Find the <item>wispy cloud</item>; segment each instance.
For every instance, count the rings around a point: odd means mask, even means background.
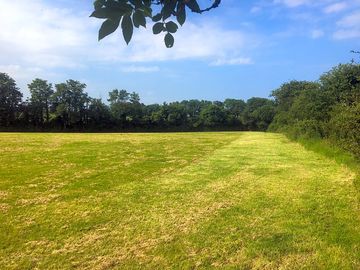
[[[340,20],[337,22],[338,30],[334,33],[333,37],[336,39],[347,39],[356,38],[360,37],[360,10],[358,10],[344,17]]]
[[[315,29],[311,31],[311,37],[314,39],[320,38],[324,36],[324,31],[320,29]]]
[[[192,59],[199,59],[212,61],[221,57],[228,57],[234,55],[239,55],[249,48],[255,48],[258,43],[257,39],[252,35],[236,30],[225,29],[215,22],[211,21],[205,21],[195,24],[189,21],[178,32],[175,36],[175,46],[170,50],[165,48],[162,36],[155,36],[149,31],[143,31],[138,33],[134,38],[132,43],[127,50],[120,53],[112,50],[111,57],[115,57],[115,60],[122,61],[125,59],[129,62],[147,62],[168,61]],[[123,41],[119,38],[119,40],[113,40],[113,44],[120,43]],[[111,47],[116,48],[116,46]]]
[[[287,7],[291,7],[292,8],[300,6],[311,3],[311,1],[307,0],[274,0],[274,3],[277,4],[283,4],[287,6]]]
[[[93,27],[91,22],[84,23],[86,18],[75,14],[70,10],[50,7],[37,0],[32,1],[30,6],[27,1],[15,0],[13,1],[2,1],[0,12],[0,24],[2,29],[0,32],[0,49],[2,52],[0,60],[4,63],[13,61],[17,62],[11,64],[26,64],[38,67],[79,67],[79,64],[75,62],[73,56],[81,53],[81,47],[88,42],[90,37],[89,30]]]
[[[338,22],[337,24],[342,27],[356,27],[360,26],[360,10],[358,10],[346,16],[339,21]]]
[[[140,66],[130,65],[132,66],[128,66],[121,68],[121,71],[127,73],[149,73],[156,72],[160,71],[160,68],[157,66]]]
[[[341,40],[348,39],[359,38],[360,36],[360,30],[356,29],[340,29],[335,32],[333,36],[336,39]]]
[[[328,14],[332,13],[336,13],[344,10],[348,7],[348,4],[345,2],[339,2],[326,6],[323,10],[324,12]]]
[[[245,57],[236,57],[238,58],[220,59],[219,59],[211,63],[210,65],[215,66],[232,65],[246,65],[253,64],[253,60],[252,62],[251,58]]]
[[[257,5],[255,6],[253,6],[250,10],[251,13],[257,13],[261,12],[262,8],[261,6]]]

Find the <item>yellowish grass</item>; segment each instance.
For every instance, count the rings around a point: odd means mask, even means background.
[[[288,141],[283,135],[266,133],[231,133],[122,134],[0,134],[0,265],[7,269],[25,269],[29,268],[48,269],[139,269],[183,269],[206,268],[251,269],[360,269],[360,219],[357,192],[353,184],[355,174],[348,168],[318,154],[305,150],[301,145]]]

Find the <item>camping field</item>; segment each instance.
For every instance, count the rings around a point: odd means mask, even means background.
[[[0,133],[0,269],[205,269],[214,268],[237,269],[360,269],[360,222],[359,193],[354,185],[355,173],[345,166],[309,150],[279,134],[248,132],[211,132],[207,133],[101,134],[66,134]]]

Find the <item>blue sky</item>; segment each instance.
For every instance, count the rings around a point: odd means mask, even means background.
[[[333,0],[266,0],[253,1],[223,0],[220,7],[204,15],[193,14],[175,36],[175,46],[171,49],[166,49],[160,36],[154,36],[151,32],[151,25],[146,29],[137,30],[130,45],[126,46],[119,31],[110,37],[98,42],[96,33],[102,21],[88,17],[92,10],[92,0],[32,0],[0,0],[0,72],[6,72],[15,79],[24,94],[28,96],[27,83],[37,77],[45,79],[53,83],[58,83],[70,78],[78,80],[88,85],[87,92],[93,97],[100,97],[106,100],[108,92],[115,88],[138,92],[144,103],[149,103],[190,99],[222,100],[226,98],[248,99],[253,96],[268,97],[271,91],[288,80],[316,80],[320,75],[339,63],[349,62],[354,57],[349,50],[360,50],[360,0],[337,1]],[[204,7],[210,0],[200,0]]]

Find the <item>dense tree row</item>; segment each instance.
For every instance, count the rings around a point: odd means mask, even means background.
[[[272,92],[276,105],[276,115],[268,130],[284,132],[296,138],[300,137],[315,138],[324,138],[333,142],[360,157],[360,65],[352,63],[348,64],[339,65],[321,76],[317,82],[299,81],[292,81],[284,84],[278,89]]]
[[[14,80],[4,73],[0,73],[0,130],[46,130],[69,131],[117,131],[150,130],[162,131],[177,130],[268,130],[286,133],[294,137],[325,138],[336,143],[360,157],[360,65],[353,63],[339,65],[321,76],[317,82],[303,81],[291,81],[282,85],[271,93],[272,99],[260,98],[252,98],[246,101],[234,99],[227,99],[222,102],[218,101],[190,100],[160,104],[145,105],[141,102],[138,93],[115,89],[110,92],[106,104],[102,100],[89,97],[85,91],[86,85],[74,80],[70,80],[53,86],[44,80],[38,79],[33,80],[28,86],[31,96],[23,102],[22,96]]]
[[[45,80],[37,79],[33,80],[28,86],[31,95],[26,101],[22,101],[22,95],[16,85],[15,81],[6,74],[0,72],[0,127],[4,130],[61,130],[65,131],[86,130],[100,131],[141,130],[217,130],[221,129],[234,130],[266,130],[273,118],[275,113],[274,101],[263,98],[252,98],[247,101],[232,99],[227,99],[223,102],[218,101],[190,100],[161,104],[143,105],[137,92],[129,93],[128,91],[115,89],[110,92],[106,104],[102,100],[89,97],[85,91],[86,85],[74,80],[69,80],[64,83],[56,84],[55,88]]]

